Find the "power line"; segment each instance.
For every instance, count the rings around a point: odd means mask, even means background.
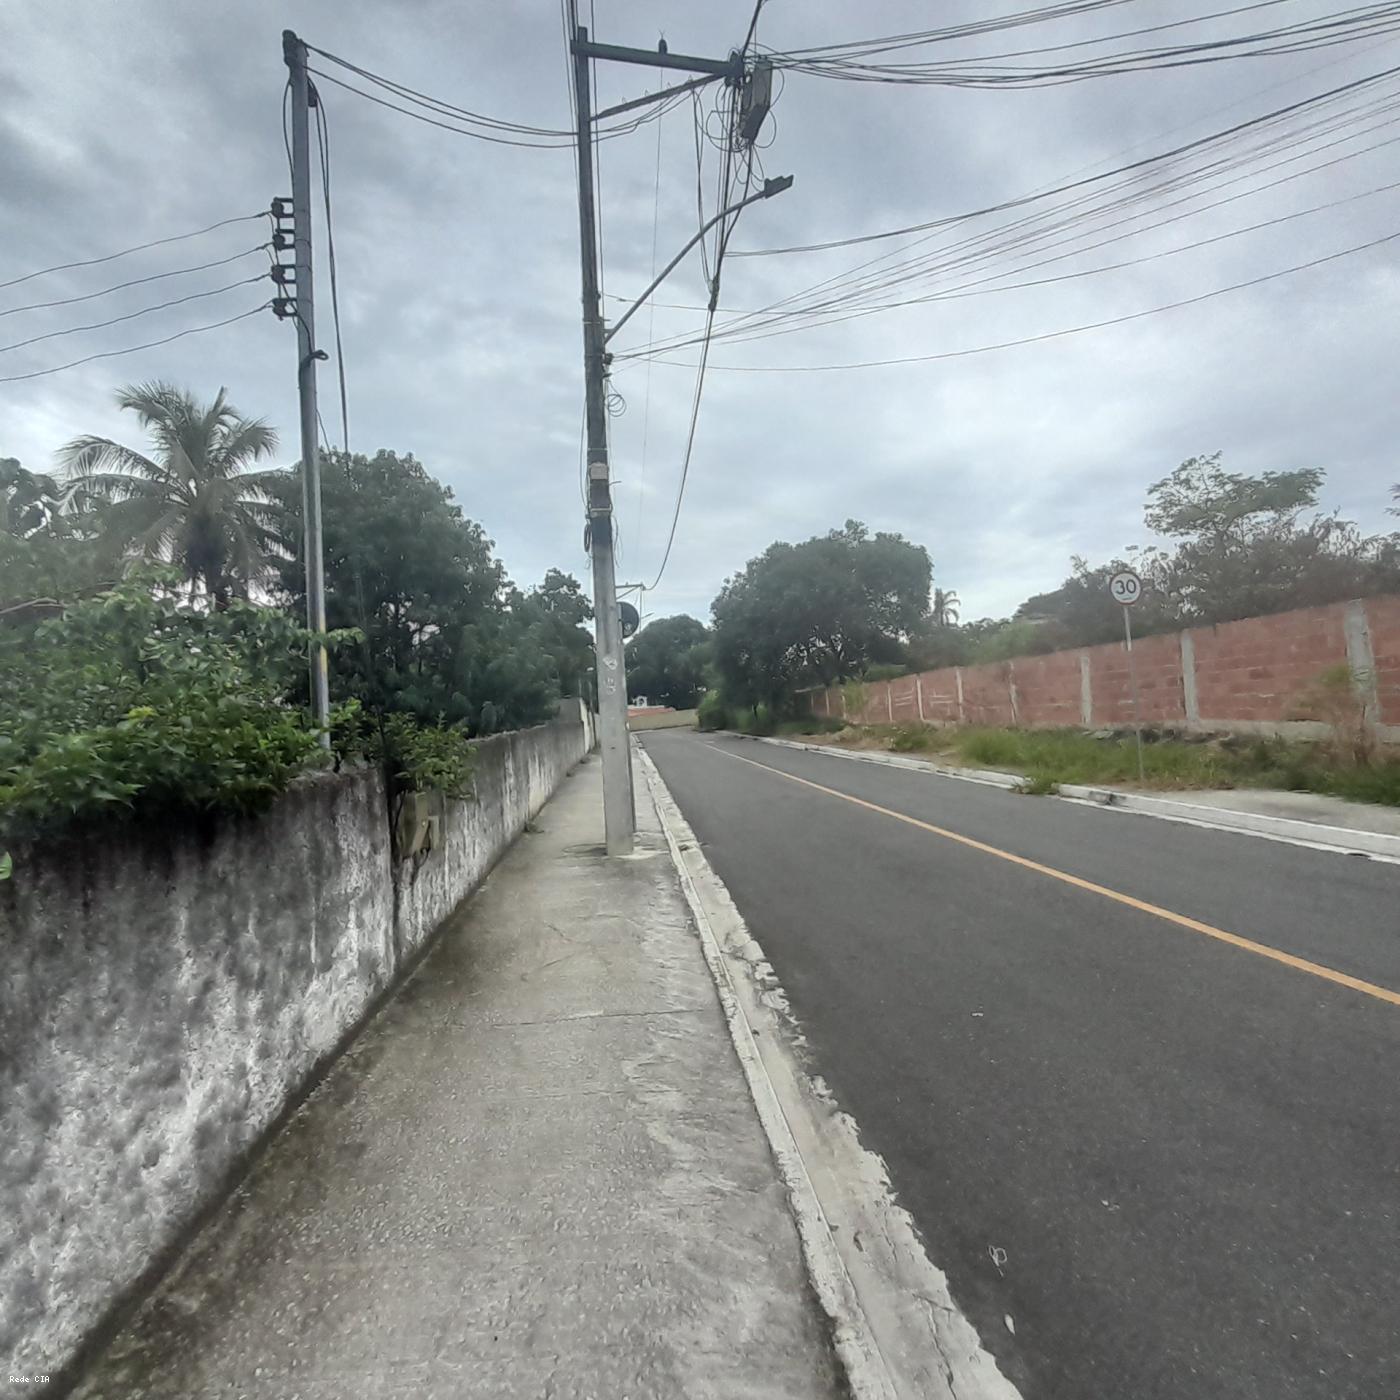
[[[572,149],[576,141],[573,133],[501,122],[476,115],[438,100],[425,97],[338,59],[350,70],[411,105],[405,107],[317,68],[308,69],[312,74],[378,105],[444,130],[493,144],[536,149]],[[674,108],[686,96],[683,92],[663,100],[636,116],[614,126],[598,128],[594,138],[600,141],[628,135]]]
[[[189,302],[214,296],[267,279],[268,274],[261,273],[256,276],[238,281],[219,288],[198,292],[176,299],[128,313],[103,322],[57,330],[0,347],[0,353],[22,348],[46,340],[104,328]]]
[[[823,251],[930,231],[991,214],[1004,212],[1046,199],[1108,181],[1226,140],[1341,96],[1370,86],[1400,73],[1400,66],[1394,66],[1281,107],[1208,135],[1101,173],[1070,181],[1055,187],[959,214],[903,227],[809,244],[778,248],[735,251],[735,257],[751,257]]]
[[[185,268],[177,269],[132,280],[93,292],[72,297],[0,310],[0,317],[41,309],[50,309],[74,304],[99,298],[132,287],[148,284],[152,282],[228,265],[254,253],[265,251],[271,247],[271,243],[262,243],[225,258]]]
[[[651,374],[649,366],[646,378],[644,400],[641,456],[638,486],[637,538],[639,542],[644,538],[645,502],[645,476],[648,463]],[[656,123],[656,148],[653,219],[651,250],[650,283],[655,281],[657,258],[659,222],[659,195],[662,158],[662,124]],[[655,315],[656,304],[653,293],[648,306],[648,342],[654,338]],[[657,75],[658,86],[662,80],[662,70],[658,68]]]
[[[323,103],[318,94],[315,106],[319,157],[321,166],[323,200],[325,216],[329,275],[341,410],[344,450],[349,454],[348,403],[339,303],[330,183],[330,164],[328,122]]]
[[[654,590],[660,583],[669,561],[677,531],[692,459],[714,321],[719,298],[722,267],[729,237],[723,236],[717,239],[705,328],[696,376],[686,443],[668,537],[659,568],[647,591]],[[732,166],[728,154],[732,152],[738,125],[739,104],[736,94],[731,102],[728,135],[728,153],[720,175],[719,208],[724,209],[731,199],[738,176],[732,174]],[[750,32],[751,36],[763,0],[758,0]]]
[[[666,570],[676,535],[694,447],[701,397],[707,366],[710,343],[708,333],[702,342],[693,396],[686,444],[676,498],[664,553],[656,575],[651,584],[647,586],[647,591],[655,590]],[[707,312],[707,331],[713,320],[714,312]]]
[[[159,347],[187,336],[221,328],[233,324],[271,308],[273,302],[267,301],[245,312],[214,323],[189,328],[164,338],[138,345],[91,355],[60,365],[23,374],[0,377],[0,383],[19,382],[55,373],[95,361],[124,355],[147,349]]]
[[[1039,7],[989,19],[870,40],[831,44],[791,51],[786,57],[803,58],[843,51],[873,53],[922,44],[947,41],[1018,28],[1116,7],[1136,0],[1071,0],[1071,3]]]
[[[194,231],[151,241],[100,257],[47,267],[1,283],[0,290],[55,272],[77,269],[101,264],[156,247],[197,237],[226,226],[268,217],[268,211],[263,210],[253,214],[228,218]],[[47,305],[64,303],[45,303]]]
[[[1400,239],[1397,232],[1299,264],[1188,298],[1117,317],[1028,337],[955,351],[868,361],[821,365],[779,366],[715,365],[714,370],[751,373],[809,373],[891,366],[953,359],[1057,339],[1126,323],[1164,312],[1201,303],[1232,292],[1256,286],[1336,261]],[[658,358],[657,362],[685,367],[685,362]]]
[[[490,117],[430,96],[312,45],[307,45],[309,50],[377,85],[404,98],[463,121],[476,123],[501,132],[567,139],[572,139],[573,133],[567,130],[547,128]]]
[[[971,87],[1025,87],[1055,85],[1111,75],[1304,52],[1389,34],[1400,28],[1400,4],[1363,5],[1341,13],[1226,38],[1118,51],[1055,67],[1007,64],[1005,59],[1041,56],[1113,43],[1143,35],[1272,7],[1284,0],[1257,0],[1251,3],[1197,17],[1061,45],[1015,51],[985,57],[948,60],[942,64],[877,64],[857,62],[854,56],[913,46],[922,40],[849,47],[846,52],[813,59],[774,55],[775,64],[813,75],[852,81]]]
[[[1211,187],[1221,187],[1312,156],[1395,122],[1385,114],[1400,105],[1393,97],[1370,112],[1363,110],[1313,120],[1310,130],[1279,133],[1248,155],[1216,159],[1185,175],[1164,174],[1156,183],[1133,190],[1143,177],[1136,175],[1086,213],[1069,212],[1100,197],[1082,194],[1059,206],[892,265],[878,272],[861,272],[901,253],[886,254],[752,312],[736,316],[715,331],[715,339],[747,338],[785,322],[831,320],[905,304],[907,297],[897,302],[866,300],[872,296],[959,269],[973,267],[1019,249],[1082,243],[1083,232],[1096,223],[1105,229],[1139,221],[1150,211],[1146,208],[1104,225],[1106,215],[1154,200],[1162,192],[1201,184],[1201,193],[1189,193],[1160,207],[1168,208],[1200,199]],[[1157,227],[1263,191],[1391,143],[1381,141],[1253,188],[1148,226]],[[978,280],[987,281],[1072,256],[1147,230],[1139,228]],[[634,356],[670,351],[694,342],[693,336],[675,336],[628,353]],[[1353,133],[1318,146],[1319,136],[1377,115],[1382,118]],[[1229,172],[1280,148],[1288,154],[1242,176]],[[1030,200],[1009,201],[1017,206]]]
[[[1289,176],[1146,226],[1001,272],[992,272],[954,287],[920,296],[862,306],[856,303],[842,311],[819,306],[803,314],[813,318],[797,325],[781,325],[782,317],[748,326],[731,326],[716,333],[714,339],[748,341],[817,328],[889,310],[1068,281],[1170,257],[1400,188],[1400,182],[1393,182],[1218,234],[1139,257],[1047,277],[993,286],[986,285],[1016,273],[1058,262],[1242,199],[1340,162],[1351,156],[1335,158]],[[699,337],[660,343],[659,352],[671,351],[699,343]],[[1352,154],[1357,155],[1397,143],[1400,137],[1392,137]]]

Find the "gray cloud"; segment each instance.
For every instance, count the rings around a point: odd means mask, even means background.
[[[1400,293],[1393,245],[1228,297],[1101,331],[983,355],[835,374],[742,374],[724,366],[845,362],[959,350],[1134,313],[1396,231],[1400,201],[1394,191],[1224,242],[1081,280],[922,306],[770,340],[716,345],[676,547],[651,611],[704,613],[720,582],[775,538],[800,538],[856,516],[924,542],[969,616],[1002,612],[1063,578],[1072,552],[1099,558],[1141,538],[1144,489],[1189,454],[1221,448],[1241,471],[1319,463],[1329,468],[1328,504],[1381,529],[1400,426],[1393,343]],[[556,564],[586,578],[578,481],[581,364],[574,173],[570,153],[491,147],[410,121],[326,84],[353,447],[413,450],[487,527],[513,576],[528,584]],[[9,42],[0,60],[0,239],[7,251],[0,279],[254,210],[285,189],[280,28],[290,22],[314,43],[473,110],[561,127],[569,121],[559,14],[548,5],[458,3],[188,6],[141,0],[8,7]],[[794,190],[745,213],[735,248],[814,241],[952,214],[1168,145],[1396,61],[1393,45],[1011,93],[788,81],[766,169],[796,174]],[[0,451],[39,467],[75,432],[130,433],[110,403],[114,384],[161,375],[208,393],[219,385],[282,429],[284,461],[295,458],[294,340],[269,315],[166,347],[0,388]],[[660,179],[655,125],[604,146],[601,159],[607,291],[631,298],[650,280],[653,238],[663,262],[695,227],[694,145],[688,115],[661,122]],[[627,408],[613,434],[625,578],[651,577],[660,560],[677,484],[693,376],[685,367],[631,363],[615,376]],[[1264,195],[1087,255],[1070,268],[1155,252],[1389,182],[1394,156],[1380,150]],[[606,40],[722,54],[743,35],[749,4],[603,3],[596,27]],[[770,2],[760,32],[775,48],[919,28],[926,6]],[[0,373],[19,373],[163,335],[256,305],[260,287],[4,355]],[[99,268],[41,279],[0,296],[67,295],[236,252],[263,235],[245,225]],[[887,250],[879,245],[797,257],[729,260],[722,304],[752,309]],[[237,267],[138,288],[77,307],[0,318],[0,341],[101,318],[232,279]],[[698,267],[688,263],[619,338],[620,349],[699,327],[704,293]],[[639,67],[599,73],[605,103],[655,86],[656,73]],[[339,438],[333,374],[324,375],[323,415]],[[1137,17],[1180,18],[1179,7],[1142,0]],[[1103,21],[1056,28],[1058,42],[1103,31]],[[940,20],[986,10],[964,0],[940,8]],[[321,341],[329,343],[329,303],[320,287]]]

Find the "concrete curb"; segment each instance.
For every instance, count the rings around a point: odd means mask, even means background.
[[[1359,853],[1400,861],[1400,836],[1202,805],[1111,789],[1074,785],[1061,785],[1059,795],[1066,799],[1090,802],[1120,810],[1267,837],[1354,854]]]
[[[802,1038],[776,976],[644,747],[633,742],[757,1112],[784,1180],[813,1288],[831,1323],[834,1342],[853,1400],[1021,1400],[950,1295],[946,1278],[929,1259],[911,1217],[894,1200],[885,1163],[861,1144],[855,1123],[807,1073],[801,1055]]]
[[[1209,806],[1102,787],[1066,784],[1057,788],[1060,798],[1218,829],[1244,833],[1347,854],[1362,854],[1400,862],[1400,836]],[[955,768],[901,755],[853,750],[781,739],[736,734],[740,738],[865,762],[870,762],[1013,790],[1026,786],[1026,777],[987,770]]]
[[[813,1289],[832,1326],[832,1340],[854,1400],[898,1400],[898,1394],[841,1255],[772,1080],[768,1074],[722,950],[681,850],[686,847],[698,852],[699,843],[684,821],[649,754],[633,739],[634,748],[700,941],[750,1093],[785,1185]]]
[[[831,754],[842,758],[929,773],[1010,789],[1022,788],[1027,780],[1022,776],[994,771],[954,768],[906,756],[877,751],[850,750],[837,747],[769,737],[733,734],[732,737],[824,754]]]

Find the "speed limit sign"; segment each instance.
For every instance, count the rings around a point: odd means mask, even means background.
[[[1122,571],[1115,574],[1110,581],[1110,592],[1114,601],[1126,607],[1138,602],[1142,594],[1142,584],[1139,576],[1130,571]]]

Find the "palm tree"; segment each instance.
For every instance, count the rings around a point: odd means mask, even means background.
[[[949,627],[957,622],[960,614],[960,599],[956,591],[934,588],[930,614],[934,625],[940,627]]]
[[[48,476],[26,471],[15,458],[0,459],[0,531],[23,540],[42,530],[68,507],[70,493]]]
[[[269,555],[280,549],[272,487],[285,474],[276,470],[249,471],[249,465],[272,454],[277,444],[276,432],[262,420],[244,418],[228,401],[223,387],[211,405],[201,405],[186,391],[162,382],[125,387],[117,393],[118,406],[133,411],[149,434],[154,451],[149,456],[104,437],[86,436],[75,439],[58,453],[68,483],[99,516],[103,534],[124,556],[168,559],[181,567],[193,591],[202,584],[216,608],[226,607],[231,596],[247,596],[249,586],[269,570]]]

